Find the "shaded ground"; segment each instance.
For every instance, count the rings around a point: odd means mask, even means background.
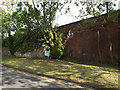
[[[12,66],[13,67],[35,72],[47,75],[49,75],[61,78],[73,80],[78,82],[87,83],[95,84],[99,85],[103,85],[104,87],[111,88],[117,88],[118,86],[118,71],[120,70],[110,67],[103,67],[91,65],[87,65],[78,63],[70,62],[72,61],[56,60],[47,60],[35,59],[19,58],[12,58],[8,57],[10,58],[3,58],[3,59],[2,63],[8,65]]]
[[[3,83],[2,81],[3,87],[8,88],[71,88],[69,86],[65,85],[61,85],[54,82],[50,81],[41,80],[36,78],[25,75],[11,70],[11,69],[5,67],[1,67],[1,64],[0,67],[0,71],[2,68],[2,72],[0,72],[2,75],[2,79]]]

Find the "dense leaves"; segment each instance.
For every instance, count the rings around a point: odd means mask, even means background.
[[[60,59],[63,54],[63,50],[62,49],[58,47],[54,47],[51,52],[50,56],[52,57],[50,58],[56,59]]]

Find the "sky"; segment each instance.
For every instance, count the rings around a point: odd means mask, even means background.
[[[74,22],[82,20],[80,19],[82,18],[78,18],[78,19],[71,15],[78,15],[79,14],[78,10],[80,9],[78,8],[73,4],[70,5],[72,13],[71,11],[70,13],[59,16],[55,21],[55,23],[56,23],[60,24],[57,26],[60,26]],[[115,2],[116,6],[115,8],[116,10],[120,9],[120,0],[118,0]],[[58,15],[60,14],[58,13],[57,13]],[[90,17],[92,16],[87,16]],[[119,4],[119,5],[118,6],[118,4]]]
[[[78,10],[79,10],[79,7],[76,7],[74,3],[68,4],[70,8],[70,10],[72,11],[66,14],[61,15],[60,13],[58,13],[56,14],[57,17],[56,18],[54,22],[54,25],[57,24],[58,26],[60,26],[81,20],[81,18],[75,18],[75,16],[79,14],[79,11]],[[116,7],[115,8],[117,10],[120,9],[120,0],[116,0],[115,4],[116,3]],[[0,0],[0,6],[1,6],[2,1],[4,1],[4,0]],[[64,8],[62,12],[64,12]],[[74,0],[72,0],[73,2]],[[89,15],[88,17],[90,17]],[[119,3],[118,2],[119,2]],[[119,4],[119,5],[118,4]]]

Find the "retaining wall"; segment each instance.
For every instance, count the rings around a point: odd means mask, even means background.
[[[42,50],[35,50],[37,51],[27,52],[26,53],[16,52],[14,55],[17,57],[24,57],[29,58],[33,57],[44,58],[44,54]],[[2,49],[2,56],[10,56],[11,55],[9,49],[4,47]]]

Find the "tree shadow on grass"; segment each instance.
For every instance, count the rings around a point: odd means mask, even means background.
[[[117,64],[118,65],[114,65],[107,63],[103,63],[101,64],[100,60],[95,59],[97,60],[91,60],[87,61],[86,59],[75,59],[77,58],[73,59],[74,58],[70,59],[62,59],[65,61],[72,62],[78,64],[90,65],[95,66],[106,68],[113,69],[119,69],[119,65]],[[113,72],[114,72],[114,71],[113,70]]]
[[[113,70],[105,69],[103,66],[103,68],[99,66],[95,65],[88,64],[84,64],[79,61],[73,60],[75,61],[65,60],[67,61],[61,60],[41,60],[43,61],[39,60],[34,60],[30,61],[29,59],[29,64],[26,59],[25,61],[21,62],[21,60],[18,65],[19,65],[18,69],[19,68],[23,69],[27,71],[31,71],[46,75],[48,75],[60,78],[68,79],[79,82],[79,84],[85,86],[83,85],[89,86],[89,85],[85,83],[86,82],[91,82],[88,84],[93,83],[102,84],[102,82],[100,81],[98,81],[101,75],[103,75],[107,73],[111,74],[110,73],[111,71],[116,72]],[[81,82],[80,83],[81,79],[83,80],[86,81],[82,83]],[[14,66],[17,68],[15,62]],[[32,62],[36,61],[35,62],[35,63]]]

